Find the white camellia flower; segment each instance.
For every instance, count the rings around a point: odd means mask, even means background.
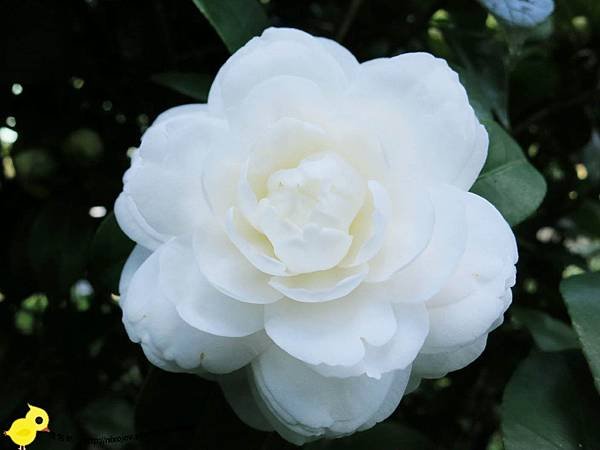
[[[146,132],[124,178],[124,188],[115,205],[116,219],[126,234],[138,244],[123,269],[120,288],[123,320],[130,338],[141,345],[150,362],[168,371],[195,373],[218,380],[230,404],[244,422],[261,430],[275,430],[288,440],[298,444],[323,437],[334,438],[369,428],[391,415],[404,394],[424,378],[438,377],[469,364],[483,351],[488,333],[501,322],[515,281],[516,243],[509,226],[489,201],[468,192],[487,158],[488,135],[477,119],[458,78],[445,61],[424,53],[412,53],[360,63],[345,49],[334,42],[296,30],[270,28],[235,53],[220,70],[212,86],[207,104],[180,106],[161,114]]]

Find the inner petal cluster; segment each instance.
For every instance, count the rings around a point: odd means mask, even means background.
[[[353,167],[333,152],[322,152],[305,157],[295,168],[278,170],[268,178],[267,187],[268,194],[258,202],[257,219],[257,227],[268,237],[274,248],[274,253],[292,272],[303,273],[335,267],[346,255],[352,242],[352,236],[348,233],[350,226],[364,202],[365,192],[365,183]]]

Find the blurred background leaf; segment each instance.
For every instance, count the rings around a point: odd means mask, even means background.
[[[600,391],[600,277],[600,273],[589,273],[575,276],[561,282],[561,291],[566,303],[573,322],[574,328],[578,335],[582,345],[583,351],[588,361],[592,371],[596,385]]]
[[[170,72],[153,75],[152,80],[158,84],[174,90],[189,97],[202,102],[206,102],[212,79],[207,75],[192,73]]]
[[[528,308],[517,307],[513,307],[512,312],[512,317],[527,328],[531,334],[536,345],[540,350],[547,351],[557,351],[580,348],[575,333],[571,327],[562,321],[553,318],[546,313]]]

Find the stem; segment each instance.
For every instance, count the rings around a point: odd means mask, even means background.
[[[336,40],[341,43],[345,38],[356,16],[359,9],[362,4],[363,0],[352,0],[352,1],[336,35]]]

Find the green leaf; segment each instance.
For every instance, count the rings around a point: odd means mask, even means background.
[[[90,264],[91,272],[95,280],[102,284],[113,292],[118,292],[118,285],[122,268],[125,263],[135,244],[122,231],[119,227],[113,212],[110,212],[104,219],[98,228],[91,244],[90,259]]]
[[[480,0],[481,3],[493,14],[508,24],[517,27],[532,27],[546,20],[554,10],[554,0]]]
[[[210,76],[203,74],[180,72],[166,72],[153,75],[151,78],[154,82],[160,85],[171,89],[177,92],[203,102],[207,100],[209,91],[212,81]]]
[[[541,203],[546,193],[546,183],[543,177],[527,160],[518,144],[497,123],[490,121],[484,121],[490,141],[486,163],[471,191],[489,200],[503,215],[512,226],[521,222],[533,213]]]
[[[512,307],[512,316],[529,330],[537,347],[544,351],[557,351],[580,348],[575,332],[566,324],[559,320],[555,319],[543,312],[532,309],[520,307]]]
[[[459,75],[460,80],[468,94],[469,101],[480,121],[492,121],[494,112],[503,124],[508,125],[507,106],[507,96],[504,87],[504,81],[502,77],[503,67],[501,62],[496,61],[495,64],[486,65],[485,69],[466,68],[461,66],[453,66]]]
[[[589,377],[589,373],[582,358],[578,352],[532,353],[523,361],[510,380],[505,391],[501,411],[501,421],[505,450],[579,450],[591,450],[600,448],[600,402]]]
[[[459,3],[448,4],[449,14],[447,18],[434,19],[431,24],[441,30],[444,42],[448,49],[439,54],[449,61],[452,68],[459,74],[460,80],[467,91],[470,103],[480,120],[491,120],[495,117],[507,128],[509,127],[507,86],[508,82],[506,62],[506,47],[485,24],[486,14],[476,8],[468,7]]]
[[[196,5],[215,29],[231,53],[233,53],[241,47],[253,37],[259,35],[263,30],[269,26],[269,21],[262,7],[258,4],[256,0],[193,0]]]
[[[600,273],[587,273],[568,278],[562,281],[560,287],[561,292],[564,298],[576,332],[581,342],[584,353],[592,371],[597,388],[600,390]]]
[[[382,450],[423,450],[434,449],[433,445],[427,438],[417,431],[399,424],[391,422],[384,422],[366,431],[357,433],[351,436],[339,439],[331,440],[321,440],[308,444],[303,447],[306,450],[369,450],[373,449]]]

